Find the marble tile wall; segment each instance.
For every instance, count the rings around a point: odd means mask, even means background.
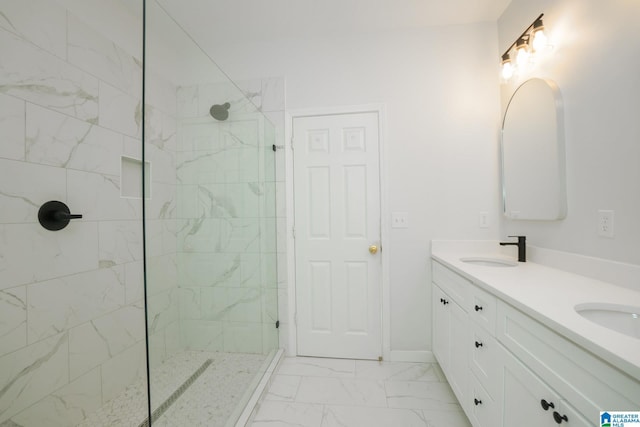
[[[180,313],[183,342],[187,350],[266,353],[279,345],[275,323],[278,318],[279,289],[278,276],[277,214],[284,214],[285,209],[276,205],[276,194],[285,187],[276,180],[276,170],[283,165],[284,154],[281,150],[275,153],[271,149],[272,144],[281,145],[284,120],[284,79],[263,79],[239,83],[240,90],[235,86],[227,83],[182,87],[178,89],[178,134],[177,149],[178,281],[180,285]],[[230,102],[229,120],[217,123],[208,114],[211,105]]]
[[[121,197],[120,167],[122,155],[141,158],[142,109],[141,101],[142,70],[140,58],[132,56],[59,3],[47,0],[3,0],[0,20],[0,158],[0,422],[28,426],[73,426],[145,373],[144,318],[142,254],[142,200]],[[158,78],[152,82],[158,94],[174,94],[170,96],[155,95],[153,105],[148,105],[147,132],[150,136],[150,161],[156,169],[149,206],[151,263],[164,266],[157,274],[163,278],[153,290],[152,318],[157,345],[165,356],[178,349],[178,305],[176,279],[175,176],[163,168],[175,167],[175,88]],[[48,200],[64,200],[73,212],[84,214],[63,230],[54,232],[43,229],[37,222],[38,208]]]
[[[180,342],[179,293],[177,278],[177,270],[178,260],[176,250],[177,239],[176,156],[176,88],[157,74],[148,70],[146,84],[154,94],[153,103],[145,105],[145,160],[151,164],[151,193],[146,202],[147,295],[148,326],[149,338],[149,360],[152,369],[183,348]]]

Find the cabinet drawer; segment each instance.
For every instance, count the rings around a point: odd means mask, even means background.
[[[472,373],[469,396],[469,401],[467,405],[469,417],[475,427],[494,427],[502,425],[500,408],[496,402],[484,388],[477,378]]]
[[[432,261],[432,280],[446,293],[458,303],[462,307],[467,310],[469,299],[469,289],[471,282],[443,265],[436,261]]]
[[[485,389],[491,396],[494,400],[498,400],[501,395],[502,382],[502,372],[500,360],[500,351],[505,351],[500,349],[497,340],[486,331],[485,329],[473,324],[471,328],[471,338],[470,343],[471,351],[470,366],[472,371]]]
[[[628,376],[611,365],[549,329],[545,326],[500,300],[497,310],[497,339],[516,356],[559,393],[581,414],[589,420],[598,420],[599,411],[609,408],[640,408],[640,382]]]
[[[495,335],[496,315],[496,309],[497,301],[496,297],[474,285],[471,286],[469,311],[471,320],[483,327],[493,335]]]

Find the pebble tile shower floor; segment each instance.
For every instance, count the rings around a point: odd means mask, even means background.
[[[174,356],[152,371],[151,379],[153,410],[169,399],[174,392],[201,367],[210,359],[211,363],[193,382],[164,412],[152,425],[165,427],[188,426],[216,427],[225,425],[267,358],[267,355],[231,353],[196,352],[184,352]],[[78,427],[138,427],[147,419],[146,380],[140,380],[130,386],[119,396],[106,404],[94,413],[89,415]]]

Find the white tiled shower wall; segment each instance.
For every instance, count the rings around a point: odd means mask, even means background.
[[[70,426],[120,393],[127,385],[145,374],[141,200],[120,197],[121,155],[141,159],[142,75],[141,61],[56,2],[41,0],[4,0],[0,20],[0,197],[0,391],[0,423],[10,420],[20,425]],[[149,227],[159,238],[150,240],[149,249],[159,262],[176,259],[170,226],[163,221],[171,216],[175,177],[155,175]],[[154,84],[168,86],[157,93],[174,93],[173,98],[149,107],[147,134],[151,134],[150,160],[159,172],[176,157],[170,152],[175,132],[175,88],[155,80]],[[177,296],[171,299],[176,282],[167,277],[163,289],[154,289],[154,330],[157,335],[177,337]],[[62,200],[83,217],[57,233],[43,229],[37,221],[38,208],[48,200]],[[163,340],[164,354],[176,348],[175,341]],[[114,14],[119,7],[113,2]]]
[[[10,420],[20,425],[72,426],[145,373],[141,199],[120,197],[121,156],[140,160],[142,128],[142,70],[140,57],[135,54],[139,39],[119,46],[109,38],[123,39],[123,31],[108,34],[86,23],[101,22],[100,10],[84,20],[55,2],[44,0],[4,0],[0,20],[0,134],[0,334],[0,424]],[[184,155],[177,139],[178,122],[187,118],[184,102],[176,104],[176,87],[155,75],[147,75],[147,97],[145,131],[147,160],[151,165],[151,198],[147,200],[148,308],[152,367],[184,348],[262,352],[265,348],[256,346],[277,339],[274,327],[276,295],[286,304],[286,283],[260,282],[256,273],[274,277],[275,253],[284,254],[284,237],[273,247],[273,216],[252,225],[246,218],[234,218],[242,232],[234,244],[248,243],[256,229],[261,233],[259,249],[240,256],[226,254],[231,266],[242,265],[240,276],[232,274],[204,292],[198,304],[209,301],[209,308],[193,316],[190,292],[203,289],[188,282],[190,264],[179,273],[178,262],[197,261],[197,255],[185,249],[186,235],[177,227],[187,225],[192,218],[178,216],[176,168]],[[249,99],[275,123],[275,143],[282,146],[284,122],[284,79],[262,79],[240,84]],[[277,232],[284,235],[284,151],[277,150],[277,176],[257,188],[249,178],[228,186],[228,195],[247,195],[240,201],[251,204],[252,190],[263,204],[277,192]],[[62,200],[83,217],[57,233],[43,229],[37,222],[37,209],[48,200]],[[254,128],[262,126],[248,100],[237,98],[231,111],[256,122]],[[226,322],[230,341],[210,345],[218,327]],[[228,83],[210,93],[218,103],[233,91]],[[230,120],[219,132],[233,138],[235,130],[246,133]],[[108,5],[110,17],[128,13],[111,1]],[[280,304],[280,319],[286,319],[285,306]],[[213,267],[222,271],[230,265],[216,263]],[[119,25],[137,20],[128,16]],[[273,206],[263,205],[264,211],[273,211]]]
[[[240,89],[231,83],[218,83],[187,86],[178,88],[178,151],[177,155],[178,187],[178,281],[181,288],[180,301],[181,332],[186,350],[266,353],[278,346],[278,334],[274,324],[278,319],[277,244],[277,215],[284,215],[284,209],[275,204],[276,193],[285,187],[276,182],[276,170],[283,165],[275,158],[284,156],[283,150],[273,153],[271,144],[281,145],[284,116],[284,79],[273,78],[240,82]],[[229,119],[223,122],[212,121],[208,111],[211,105],[230,102]],[[271,119],[265,120],[261,110]],[[284,204],[284,195],[277,199]]]

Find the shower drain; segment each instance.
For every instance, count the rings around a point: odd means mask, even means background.
[[[213,359],[208,359],[177,389],[156,409],[151,413],[151,424],[163,415],[166,411],[195,381],[212,363]],[[150,427],[149,418],[147,418],[137,427]]]

